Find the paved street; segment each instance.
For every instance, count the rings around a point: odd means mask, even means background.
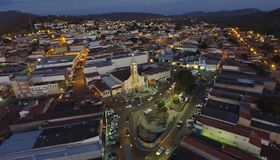
[[[133,154],[132,158],[133,160],[152,159],[150,160],[159,159],[168,159],[171,154],[167,155],[163,152],[159,157],[155,154],[160,144],[166,148],[172,147],[174,150],[176,145],[179,145],[180,141],[182,137],[191,133],[190,129],[186,127],[185,123],[186,119],[190,118],[192,113],[195,111],[195,105],[201,101],[201,97],[205,94],[204,92],[207,86],[201,85],[195,90],[193,95],[190,100],[185,106],[179,117],[177,119],[172,127],[167,130],[167,134],[163,137],[159,144],[158,144],[153,148],[146,148],[141,145],[136,139],[137,136],[135,132],[133,132],[136,128],[137,121],[138,121],[140,116],[142,116],[144,111],[155,103],[159,99],[165,98],[171,96],[171,92],[167,91],[166,93],[161,96],[157,96],[151,103],[149,106],[145,99],[141,108],[136,107],[129,109],[125,110],[125,106],[117,106],[113,107],[117,113],[121,115],[119,122],[122,125],[119,130],[120,138],[120,146],[119,153],[120,159],[125,159],[125,150],[124,146],[128,144],[132,146],[132,150]],[[179,120],[181,120],[184,122],[183,126],[180,130],[176,126]],[[125,131],[129,128],[130,137],[125,137]],[[129,117],[129,123],[126,122],[127,117]]]

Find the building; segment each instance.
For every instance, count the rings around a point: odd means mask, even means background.
[[[12,85],[13,90],[16,97],[19,98],[23,98],[32,97],[32,93],[31,95],[29,88],[29,84],[31,83],[31,78],[28,76],[17,76],[19,77],[15,77],[11,79]]]
[[[110,88],[102,81],[100,80],[97,80],[89,82],[88,86],[89,86],[90,89],[94,89],[99,97],[106,98],[111,97],[111,92]]]
[[[129,67],[131,64],[131,59],[133,56],[134,62],[138,65],[148,63],[148,55],[146,54],[134,54],[136,55],[120,54],[122,55],[117,55],[113,56],[111,60],[113,65],[114,65],[116,69],[127,67]]]
[[[269,113],[267,112],[249,108],[243,107],[240,111],[240,115],[238,123],[240,125],[253,128],[268,133],[271,141],[275,142],[278,144],[280,144],[280,116],[274,113]]]
[[[111,95],[114,96],[119,95],[122,91],[122,84],[118,82],[109,76],[103,76],[102,78],[102,82],[103,80],[105,84],[109,87],[111,91]]]
[[[110,76],[112,78],[116,81],[122,84],[122,92],[127,93],[139,92],[144,91],[145,84],[144,80],[144,76],[140,76],[138,72],[138,68],[136,63],[134,59],[134,57],[132,57],[131,66],[130,65],[130,70],[126,69],[118,70],[111,73]]]
[[[141,75],[144,76],[145,80],[148,84],[153,84],[158,81],[165,81],[170,78],[171,78],[171,71],[170,69],[162,68],[151,68],[144,70]]]
[[[100,80],[101,78],[100,74],[97,72],[95,72],[91,73],[85,74],[85,80],[88,86],[89,82],[91,82],[95,80]]]
[[[195,125],[195,133],[225,144],[239,148],[252,154],[256,156],[256,157],[263,158],[260,154],[262,149],[262,145],[268,146],[269,144],[269,134],[265,132],[238,125],[235,125],[216,120],[208,118],[209,117],[200,116],[198,120]]]
[[[220,77],[226,79],[232,80],[232,79],[239,83],[248,84],[254,84],[256,88],[255,88],[254,91],[258,92],[262,91],[258,89],[260,89],[262,88],[265,90],[270,91],[274,91],[276,86],[276,81],[268,77],[258,76],[257,76],[253,74],[244,73],[233,71],[222,71],[219,76]],[[258,85],[264,86],[260,88],[256,86]],[[245,89],[240,89],[243,90]]]
[[[49,129],[42,129],[38,130],[15,133],[0,145],[0,159],[6,160],[29,159],[31,160],[34,159],[38,160],[49,159],[57,160],[62,159],[69,160],[92,159],[97,159],[101,157],[101,147],[99,138],[98,134],[98,130],[96,126],[99,126],[99,121],[95,121],[91,122],[84,122],[84,123],[67,126],[57,127],[53,127]]]
[[[31,73],[33,83],[34,82],[45,82],[60,81],[64,81],[66,82],[70,80],[71,78],[71,71],[62,67],[63,68],[60,67],[56,68],[49,68],[37,69]]]
[[[64,81],[54,81],[38,82],[34,82],[30,76],[19,76],[12,79],[12,87],[16,97],[19,98],[33,98],[37,97],[44,96],[59,94],[64,92],[64,86],[63,88]]]
[[[31,83],[33,84],[29,86],[29,90],[33,98],[34,97],[38,97],[43,96],[54,95],[59,94],[64,92],[64,90],[61,86],[60,88],[59,82],[60,83],[59,81],[53,81],[51,82],[47,82]]]
[[[36,66],[37,69],[45,68],[49,68],[62,67],[69,68],[73,71],[76,66],[76,65],[78,62],[78,56],[76,55],[70,55],[68,56],[55,56],[43,58]]]
[[[210,71],[214,71],[218,70],[220,65],[220,61],[218,60],[216,60],[208,59],[204,57],[200,57],[199,60],[198,64],[200,69]]]
[[[115,66],[111,63],[113,62],[107,61],[94,61],[94,62],[86,64],[84,68],[83,69],[84,73],[87,74],[97,72],[102,75],[108,73],[113,72],[111,71],[115,70]]]
[[[185,149],[189,151],[190,151],[196,155],[198,156],[196,157],[194,158],[197,159],[213,160],[234,160],[236,159],[211,146],[200,142],[200,141],[193,137],[187,137],[182,140],[180,145]]]

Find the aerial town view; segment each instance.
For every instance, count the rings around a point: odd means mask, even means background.
[[[280,0],[143,0],[139,1],[125,0],[0,0],[0,160],[280,160]]]

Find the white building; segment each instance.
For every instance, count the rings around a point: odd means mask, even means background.
[[[131,66],[130,64],[130,70],[126,69],[118,70],[110,74],[110,77],[119,83],[122,84],[122,92],[127,93],[140,92],[144,91],[145,84],[144,80],[144,76],[140,76],[138,73],[138,68],[136,62],[132,56]]]
[[[171,71],[170,69],[160,68],[152,68],[151,70],[145,71],[142,73],[142,76],[144,76],[146,81],[149,83],[147,84],[153,84],[158,81],[163,81],[167,79],[171,78]]]
[[[29,90],[32,96],[32,97],[36,97],[52,95],[63,93],[64,91],[61,87],[60,89],[59,82],[54,81],[54,82],[35,83],[33,83],[33,84],[29,86]]]
[[[262,147],[262,145],[268,146],[269,144],[269,134],[264,132],[252,129],[247,127],[236,125],[232,125],[216,120],[204,117],[200,117],[196,125],[195,123],[195,132],[202,135],[219,142],[233,146],[254,154],[256,156],[261,157],[260,154]]]
[[[75,55],[70,55],[68,56],[55,56],[43,58],[36,66],[37,69],[46,68],[64,67],[68,67],[72,69],[73,71],[78,61],[78,57]]]
[[[97,72],[102,75],[103,74],[109,73],[113,71],[114,69],[115,71],[115,69],[114,65],[110,62],[106,61],[98,61],[100,62],[96,62],[90,63],[86,65],[85,66],[83,70],[85,74],[87,74]]]
[[[132,55],[123,55],[119,56],[116,56],[111,59],[112,62],[116,69],[121,68],[127,67],[131,65],[131,61]],[[146,54],[137,54],[133,56],[135,57],[134,58],[135,62],[137,65],[142,64],[148,63],[148,55]]]

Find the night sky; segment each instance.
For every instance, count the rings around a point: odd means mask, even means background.
[[[54,14],[68,14],[72,15],[87,14],[94,14],[114,12],[143,12],[158,13],[167,15],[174,14],[179,14],[187,12],[196,11],[210,11],[227,10],[249,8],[255,8],[260,9],[266,11],[274,9],[280,7],[280,0],[0,0],[0,11],[13,10],[17,10],[41,15]]]

